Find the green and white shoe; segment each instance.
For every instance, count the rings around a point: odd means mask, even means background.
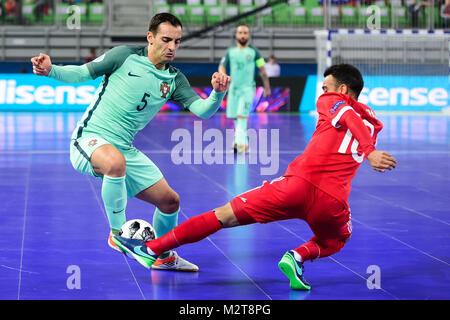
[[[309,284],[305,279],[303,275],[304,269],[303,263],[296,260],[294,254],[295,253],[291,250],[286,252],[280,261],[278,265],[280,270],[287,276],[290,281],[290,285],[291,289],[298,290],[309,290],[312,288]]]

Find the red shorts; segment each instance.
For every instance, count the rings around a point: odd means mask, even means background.
[[[295,176],[283,176],[270,182],[266,181],[261,186],[246,192],[234,198],[230,201],[233,211],[241,225],[249,224],[254,222],[265,223],[296,218],[306,221],[316,236],[323,239],[348,239],[351,235],[351,221],[350,212],[343,203],[321,190],[302,178]]]

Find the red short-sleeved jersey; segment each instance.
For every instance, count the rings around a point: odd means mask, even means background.
[[[382,129],[382,123],[375,118],[375,114],[372,109],[346,95],[337,93],[325,93],[317,100],[317,109],[319,116],[317,126],[309,144],[302,155],[298,156],[289,166],[285,175],[300,176],[342,202],[348,207],[348,198],[351,188],[351,181],[355,175],[358,168],[367,155],[363,153],[358,141],[355,139],[343,120],[345,113],[350,112],[356,113],[367,127],[372,138],[373,146],[375,145],[378,132]]]

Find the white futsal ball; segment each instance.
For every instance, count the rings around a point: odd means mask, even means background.
[[[119,235],[125,238],[147,241],[155,239],[156,235],[155,231],[152,225],[146,221],[141,219],[134,219],[126,222],[121,228]]]

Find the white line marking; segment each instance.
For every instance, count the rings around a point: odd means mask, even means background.
[[[18,287],[18,291],[17,300],[20,300],[21,287],[22,273],[23,260],[24,246],[25,239],[26,223],[27,212],[29,193],[29,189],[31,170],[31,158],[27,160],[29,161],[27,173],[27,179],[25,187],[25,191],[24,210],[24,218],[22,232],[21,257],[20,255],[20,259],[19,274]]]
[[[108,224],[109,221],[106,212],[105,212],[103,203],[100,200],[95,189],[95,187],[92,182],[90,176],[86,176],[86,178],[89,182],[90,187],[95,196],[97,202]],[[134,273],[131,268],[125,254],[123,254],[123,258],[128,266],[128,267],[137,286],[144,301],[147,298],[145,297],[141,288],[136,278]]]

